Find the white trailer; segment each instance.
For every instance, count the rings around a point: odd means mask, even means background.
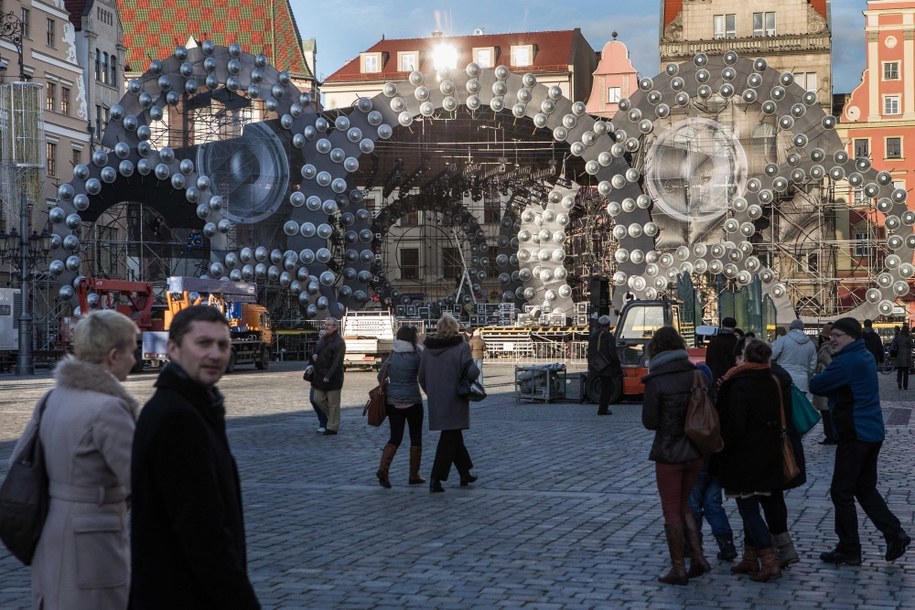
[[[390,310],[380,310],[378,311],[347,311],[341,322],[341,335],[346,343],[346,349],[344,361],[344,368],[353,367],[361,367],[378,368],[393,348],[395,328],[395,319]]]

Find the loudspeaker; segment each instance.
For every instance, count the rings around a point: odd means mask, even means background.
[[[609,315],[610,301],[609,283],[607,279],[603,277],[592,277],[590,280],[590,294],[589,301],[592,314],[596,313],[597,316],[605,315]]]

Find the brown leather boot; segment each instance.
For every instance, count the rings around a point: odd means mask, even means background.
[[[683,521],[686,535],[691,549],[691,558],[689,570],[687,574],[688,578],[693,578],[703,575],[711,570],[710,566],[703,553],[701,534],[699,527],[692,513],[687,513],[684,517]]]
[[[687,584],[688,580],[685,568],[684,557],[684,532],[683,523],[675,524],[665,525],[665,534],[671,560],[671,569],[667,574],[658,578],[659,581],[666,584],[683,585]]]
[[[732,566],[730,570],[732,574],[756,574],[759,570],[757,549],[745,543],[743,550],[743,556],[740,562],[736,565]]]
[[[422,484],[426,482],[419,474],[421,462],[422,450],[422,446],[410,446],[409,478],[408,483],[411,485]]]
[[[389,469],[398,447],[390,443],[385,445],[382,452],[379,468],[376,474],[380,485],[385,488],[392,488],[389,479]]]
[[[751,575],[751,579],[757,582],[765,582],[779,578],[781,575],[778,559],[772,546],[757,551],[761,561],[761,568],[757,573]]]

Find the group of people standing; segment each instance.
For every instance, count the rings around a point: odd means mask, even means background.
[[[730,569],[733,574],[747,574],[755,581],[766,582],[780,577],[782,569],[799,560],[788,529],[788,513],[783,492],[805,484],[806,468],[801,438],[791,422],[792,383],[802,392],[824,397],[830,418],[824,419],[827,435],[838,443],[830,492],[835,508],[836,547],[819,555],[822,561],[835,564],[860,565],[861,555],[855,500],[883,534],[887,545],[885,560],[893,561],[903,555],[911,540],[876,489],[877,460],[884,436],[875,359],[866,348],[860,323],[852,318],[841,318],[824,329],[830,347],[818,346],[803,332],[803,323],[798,319],[771,345],[754,337],[738,337],[734,318],[725,318],[722,331],[708,346],[707,361],[724,448],[706,463],[709,477],[723,488],[725,496],[735,499],[743,526],[744,544],[742,560]],[[649,372],[644,378],[643,425],[656,433],[648,459],[654,460],[671,568],[659,581],[670,584],[682,584],[709,571],[699,532],[701,527],[688,500],[705,465],[702,456],[683,431],[697,366],[690,362],[683,339],[671,326],[656,330],[648,346]],[[788,479],[784,472],[783,440],[786,434],[800,472]],[[725,534],[713,530],[721,546]],[[688,571],[684,563],[687,554],[691,558]]]
[[[31,566],[32,606],[46,610],[104,610],[180,608],[212,608],[255,609],[260,607],[247,573],[245,533],[238,471],[226,437],[224,398],[215,385],[224,373],[230,357],[230,335],[227,321],[217,308],[196,305],[177,313],[170,326],[168,344],[169,361],[155,382],[156,392],[142,410],[122,385],[134,364],[139,330],[131,319],[114,310],[95,311],[80,321],[74,329],[73,352],[55,368],[55,386],[39,403],[21,439],[37,427],[44,450],[50,497],[49,509]]]

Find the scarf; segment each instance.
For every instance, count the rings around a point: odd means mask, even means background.
[[[766,370],[771,368],[769,363],[744,363],[744,364],[730,368],[723,377],[723,381],[729,379],[745,371]]]

